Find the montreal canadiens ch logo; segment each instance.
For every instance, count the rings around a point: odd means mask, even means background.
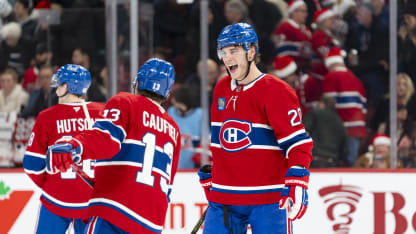
[[[251,123],[243,121],[235,120],[228,120],[224,122],[220,130],[220,143],[224,150],[233,152],[245,149],[251,145],[251,141],[248,136],[251,131],[252,127],[251,128]]]

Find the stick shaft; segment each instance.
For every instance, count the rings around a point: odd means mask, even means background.
[[[202,225],[205,219],[208,208],[207,206],[207,208],[202,215],[192,230],[191,234],[196,234]]]
[[[93,179],[84,172],[81,168],[74,164],[72,164],[71,167],[91,188],[93,188],[95,183]]]

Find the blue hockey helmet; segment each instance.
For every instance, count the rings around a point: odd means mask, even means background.
[[[218,55],[221,60],[222,58],[220,50],[225,47],[235,45],[242,45],[246,51],[250,50],[252,44],[255,43],[256,45],[256,54],[259,51],[258,46],[258,38],[256,33],[253,27],[246,23],[236,23],[238,24],[229,25],[223,28],[217,39],[217,43]]]
[[[151,91],[159,94],[166,98],[170,92],[175,80],[174,69],[171,63],[157,58],[151,58],[144,63],[139,69],[136,77],[133,83],[134,89],[138,81],[138,89]]]
[[[91,83],[91,79],[90,72],[85,68],[83,66],[71,64],[66,64],[58,69],[58,71],[53,76],[50,82],[50,87],[56,87],[60,86],[65,83],[67,84],[67,92],[72,94],[81,95],[85,95]]]

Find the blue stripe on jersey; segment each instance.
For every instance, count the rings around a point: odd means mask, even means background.
[[[214,191],[224,193],[241,194],[255,194],[266,193],[279,192],[283,192],[284,188],[265,189],[253,190],[231,190],[219,188],[213,187],[211,189]]]
[[[294,45],[283,45],[285,46],[281,46],[277,48],[276,47],[276,52],[278,55],[282,53],[292,52],[292,54],[295,53],[299,53],[299,49],[298,46]]]
[[[309,139],[311,139],[310,136],[307,135],[306,132],[302,132],[302,133],[296,135],[285,141],[279,143],[279,147],[283,150],[284,155],[287,157],[287,151],[292,145],[297,143],[298,142],[302,140]]]
[[[122,162],[120,161],[128,162],[139,163],[143,164],[144,158],[145,145],[133,144],[124,143],[121,145],[121,149],[119,153],[118,153],[110,159],[95,160],[97,164],[104,162]],[[167,165],[171,163],[171,160],[169,156],[165,153],[164,153],[157,150],[156,149],[153,163],[153,167],[155,167],[163,171],[164,173],[167,169]]]
[[[106,120],[102,121],[98,120],[94,123],[93,128],[97,128],[105,131],[106,130],[110,132],[111,136],[117,139],[120,143],[123,142],[126,136],[122,129],[121,128],[115,125],[110,121]]]
[[[86,205],[79,205],[76,203],[70,203],[72,204],[71,206],[69,205],[62,204],[54,201],[44,194],[41,195],[41,196],[50,203],[58,207],[68,209],[87,209],[88,207],[87,202]]]
[[[161,233],[162,231],[162,229],[156,229],[151,227],[143,222],[139,220],[122,209],[114,205],[104,202],[90,202],[90,207],[93,206],[105,206],[113,209],[116,210],[124,215],[130,219],[144,227],[149,230],[156,233]]]
[[[366,103],[362,101],[360,97],[358,96],[337,96],[335,97],[337,104],[344,104],[353,103],[361,105],[365,108],[366,108]]]
[[[45,169],[45,159],[43,158],[37,157],[27,154],[25,154],[23,160],[23,165],[24,169],[32,171],[41,171]]]
[[[248,136],[251,142],[251,145],[258,145],[273,146],[277,147],[278,146],[276,138],[272,129],[270,129],[259,127],[253,127],[253,125],[251,131]],[[212,125],[211,130],[211,142],[220,145],[220,134],[221,126],[216,126]]]

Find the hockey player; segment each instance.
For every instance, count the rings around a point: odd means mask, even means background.
[[[178,126],[160,105],[167,97],[174,82],[174,69],[171,64],[160,59],[152,58],[139,68],[134,84],[135,89],[139,95],[122,92],[111,98],[105,106],[104,115],[106,119],[96,121],[91,131],[85,132],[71,139],[58,141],[55,145],[51,147],[47,157],[47,165],[51,171],[66,171],[74,161],[89,158],[96,159],[95,172],[95,184],[92,197],[89,201],[88,216],[92,218],[86,229],[86,233],[161,233],[164,224],[171,188],[177,167],[181,144],[181,138]],[[74,149],[82,154],[70,154]]]
[[[83,67],[78,65],[67,64],[61,67],[52,78],[51,83],[51,87],[57,87],[56,92],[58,99],[58,104],[40,112],[36,120],[23,160],[23,166],[26,173],[42,191],[41,199],[41,204],[36,233],[65,233],[71,223],[74,227],[75,233],[83,233],[85,225],[81,220],[86,214],[87,204],[93,190],[74,172],[71,169],[64,173],[52,174],[46,172],[45,155],[49,146],[53,145],[54,142],[63,136],[68,136],[75,135],[90,128],[93,124],[88,122],[98,118],[105,104],[90,102],[85,102],[84,97],[91,83],[91,79],[89,71]],[[93,176],[92,165],[89,159],[81,162],[83,170],[91,176]]]
[[[258,41],[256,33],[251,25],[244,23],[239,23],[224,27],[218,38],[218,55],[225,65],[229,75],[221,79],[217,84],[214,91],[213,103],[211,107],[211,149],[213,156],[212,177],[210,182],[207,171],[203,171],[201,180],[208,186],[212,182],[212,187],[208,189],[207,196],[209,203],[204,229],[204,233],[245,233],[249,223],[254,234],[265,233],[291,233],[291,221],[302,217],[306,210],[308,203],[307,193],[309,177],[308,167],[311,161],[312,139],[307,135],[301,122],[301,113],[296,94],[290,86],[278,78],[269,74],[261,73],[255,64],[259,61],[258,54]]]

